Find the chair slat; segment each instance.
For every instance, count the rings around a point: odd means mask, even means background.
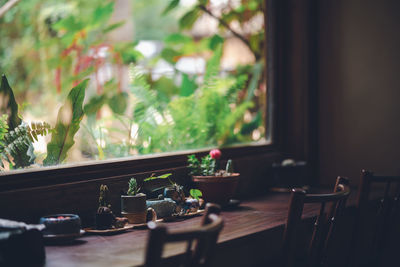
[[[390,233],[397,225],[393,225],[394,220],[399,214],[398,208],[400,188],[400,176],[375,176],[372,171],[362,170],[357,202],[357,210],[353,234],[352,243],[353,251],[350,263],[351,266],[359,266],[367,263],[371,266],[379,266],[383,258],[383,254],[388,244]],[[368,217],[371,212],[370,203],[371,188],[376,184],[383,184],[384,186],[379,205],[377,211],[373,217]],[[373,233],[371,240],[366,239],[366,233]],[[377,222],[372,226],[369,226],[369,224],[372,218]],[[370,249],[366,252],[366,244],[370,244]],[[394,184],[397,186],[393,190],[392,185]]]
[[[206,211],[203,217],[201,226],[192,228],[187,230],[183,230],[171,232],[163,225],[159,225],[153,222],[149,222],[148,226],[150,229],[149,239],[146,252],[145,265],[147,267],[157,267],[162,266],[162,251],[165,243],[186,241],[187,243],[186,250],[183,256],[183,260],[179,266],[189,266],[193,267],[200,266],[209,266],[215,251],[216,243],[220,232],[223,226],[223,221],[221,217],[217,215],[220,209],[218,205],[208,203],[206,206]],[[192,250],[193,244],[195,241],[196,243],[194,250]]]
[[[345,207],[346,200],[350,192],[348,179],[343,177],[338,177],[333,193],[327,194],[306,194],[302,189],[293,189],[289,206],[288,218],[285,228],[283,240],[283,245],[282,249],[283,253],[283,262],[284,266],[294,266],[297,248],[296,247],[297,232],[301,219],[304,203],[320,203],[320,207],[319,214],[315,222],[308,252],[307,266],[320,266],[325,258],[330,241],[331,238],[334,232],[334,227],[338,218],[342,214],[341,210]],[[329,207],[328,211],[325,210]]]

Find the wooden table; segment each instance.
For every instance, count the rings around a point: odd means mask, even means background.
[[[274,256],[279,250],[283,227],[287,216],[289,194],[283,193],[271,193],[265,196],[242,202],[239,207],[221,212],[225,224],[218,241],[217,261],[219,266],[225,266],[229,261],[229,266],[243,266],[255,257],[261,257]],[[143,264],[147,241],[148,229],[135,230],[111,236],[86,235],[79,239],[74,244],[62,246],[46,246],[46,267],[79,266],[97,266],[101,267],[134,266]],[[199,224],[201,217],[195,217],[186,220],[166,223],[169,228],[174,229],[188,228],[195,224]],[[180,255],[184,249],[182,244],[174,244],[166,247],[166,256]],[[314,217],[318,211],[318,206],[308,204],[304,209],[304,218]]]

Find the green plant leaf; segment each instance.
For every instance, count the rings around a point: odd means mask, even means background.
[[[180,91],[180,96],[182,96],[184,97],[192,95],[195,91],[197,87],[197,85],[195,81],[196,77],[193,77],[193,79],[190,79],[188,75],[184,73],[182,76],[182,81]]]
[[[8,128],[9,128],[7,123],[8,119],[8,115],[6,114],[2,114],[0,118],[0,154],[2,151],[3,146],[4,148],[5,143],[4,138],[5,140],[5,136],[8,132]]]
[[[74,16],[69,16],[64,18],[53,24],[53,28],[57,30],[65,30],[67,31],[66,35],[74,35],[74,33],[79,31],[83,29],[84,28],[84,24],[81,22],[76,20]]]
[[[20,117],[19,119],[18,112],[18,106],[15,100],[14,94],[12,88],[11,88],[5,75],[2,75],[2,78],[0,88],[0,110],[1,114],[7,114],[8,116],[8,121],[9,131],[13,130],[14,129],[20,125],[22,121]]]
[[[193,153],[192,155],[188,155],[188,159],[187,159],[189,166],[188,164],[188,168],[190,169],[190,175],[195,176],[201,175],[200,161],[199,163],[199,161]]]
[[[84,106],[84,110],[85,114],[89,115],[94,114],[106,103],[107,99],[105,95],[104,94],[99,96],[97,95],[91,98],[88,103]]]
[[[126,92],[122,92],[116,94],[110,98],[108,104],[112,111],[117,114],[122,115],[123,115],[126,110],[128,103],[127,104],[128,95]]]
[[[106,27],[103,31],[103,33],[107,33],[116,29],[124,25],[125,23],[125,21],[119,21],[121,22],[114,23]]]
[[[113,2],[109,2],[108,4],[103,5],[96,7],[96,8],[92,17],[92,24],[94,25],[103,23],[104,21],[108,21],[110,18],[114,10],[114,4]]]
[[[171,48],[166,47],[166,48],[163,49],[161,53],[161,57],[170,63],[175,64],[177,61],[178,57],[182,55],[181,53]]]
[[[171,100],[173,96],[177,95],[179,92],[179,88],[175,85],[174,80],[165,76],[163,76],[157,80],[153,82],[152,90],[156,91],[157,93],[157,98],[160,103],[167,103]]]
[[[204,77],[204,84],[206,87],[213,86],[214,83],[218,76],[220,67],[220,60],[222,56],[222,43],[218,44],[212,56],[207,62],[206,67],[206,71]]]
[[[187,43],[192,41],[192,38],[189,36],[179,33],[174,33],[169,35],[165,38],[164,42],[168,44],[180,44]]]
[[[31,142],[38,141],[38,136],[44,136],[48,134],[51,130],[51,126],[48,123],[44,122],[32,122],[30,126],[28,125],[26,125],[27,133],[28,136],[31,141]]]
[[[181,30],[184,29],[189,29],[192,27],[199,17],[201,13],[200,12],[197,8],[194,8],[183,15],[179,20],[179,26]]]
[[[162,15],[165,15],[174,9],[179,5],[180,0],[171,0],[167,7],[163,10]]]
[[[147,178],[143,180],[145,182],[158,179],[165,179],[169,178],[172,174],[173,173],[166,173],[168,174],[164,174],[159,176],[152,176]]]
[[[84,114],[82,106],[85,95],[85,90],[88,83],[88,79],[86,79],[71,90],[68,95],[66,103],[61,107],[58,113],[56,125],[52,134],[51,141],[47,145],[47,156],[43,162],[44,166],[59,164],[65,160],[68,150],[75,144],[74,137],[80,127],[80,123]]]
[[[139,193],[140,188],[138,186],[137,182],[135,178],[131,178],[128,183],[128,188],[127,195],[134,196]]]
[[[254,93],[258,85],[258,82],[261,76],[261,74],[263,70],[263,66],[262,62],[257,62],[253,67],[251,80],[250,80],[248,88],[248,92],[246,98],[247,101],[252,101],[250,100],[254,97]]]
[[[200,196],[201,198],[202,196],[202,192],[198,189],[190,189],[190,196],[194,197],[193,198],[198,200]]]
[[[253,35],[250,36],[249,41],[251,49],[254,53],[259,53],[262,46],[260,44],[264,39],[264,37],[263,32],[261,33],[257,33]]]
[[[217,34],[216,34],[212,37],[211,38],[209,42],[209,48],[212,50],[214,50],[218,48],[218,45],[223,43],[224,42],[224,38]]]
[[[34,154],[34,149],[31,141],[28,135],[28,128],[25,123],[21,123],[18,127],[4,135],[4,141],[1,149],[0,150],[3,151],[1,157],[6,161],[10,163],[15,165],[15,168],[21,168],[29,166],[34,163],[36,157]]]

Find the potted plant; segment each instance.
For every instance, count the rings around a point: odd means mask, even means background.
[[[146,195],[142,193],[139,193],[140,189],[135,178],[130,178],[128,185],[128,190],[126,195],[121,195],[121,214],[128,219],[129,223],[134,224],[140,224],[146,222],[148,212],[152,212],[152,220],[156,220],[156,214],[152,208],[147,209],[146,202]]]
[[[220,169],[220,165],[221,151],[217,149],[212,149],[209,154],[201,158],[200,162],[195,155],[189,155],[188,160],[191,178],[197,185],[197,187],[201,190],[203,198],[207,202],[217,203],[221,205],[227,205],[235,192],[237,187],[240,174],[233,171],[233,167],[232,160],[228,160],[225,169]]]
[[[107,185],[100,185],[99,204],[95,218],[95,223],[96,229],[101,230],[109,229],[112,228],[115,218],[115,217],[111,210],[111,206],[109,200],[109,191]]]
[[[156,189],[158,190],[163,188],[163,194],[160,194],[157,199],[153,199],[147,200],[147,206],[154,208],[157,214],[157,217],[163,218],[166,217],[170,217],[175,214],[183,215],[191,212],[195,212],[199,209],[200,205],[199,197],[202,195],[201,191],[196,189],[190,189],[190,197],[188,198],[185,196],[184,187],[174,182],[170,179],[171,173],[164,174],[157,176],[153,174],[149,177],[145,179],[144,178],[144,182],[163,179],[168,181],[168,185]]]

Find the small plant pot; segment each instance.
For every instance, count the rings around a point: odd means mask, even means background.
[[[229,176],[193,176],[192,179],[196,184],[199,190],[201,190],[203,199],[207,202],[215,203],[219,204],[223,206],[228,204],[230,199],[234,196],[238,184],[240,173],[233,173]]]
[[[124,195],[121,196],[121,214],[128,219],[129,223],[134,224],[138,224],[145,223],[148,212],[146,204],[146,195],[141,193],[134,196]]]
[[[51,215],[40,218],[39,224],[43,224],[47,227],[42,231],[44,235],[56,235],[75,234],[79,234],[81,229],[81,221],[79,216],[74,214],[54,214],[56,215]]]
[[[111,229],[113,225],[115,217],[114,216],[112,213],[96,213],[95,218],[95,228],[99,230],[104,230]]]

